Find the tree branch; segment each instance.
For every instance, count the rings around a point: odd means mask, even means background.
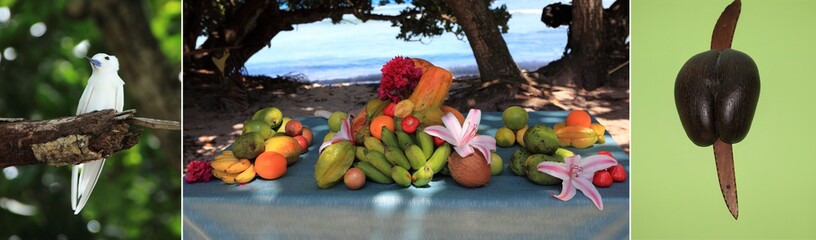
[[[37,164],[46,164],[54,166],[62,166],[72,164],[77,164],[108,157],[113,154],[131,148],[137,144],[141,133],[141,128],[136,128],[132,125],[158,129],[180,130],[179,122],[134,117],[135,110],[128,110],[117,113],[113,110],[103,110],[80,115],[40,121],[28,121],[0,122],[0,157],[0,167]]]

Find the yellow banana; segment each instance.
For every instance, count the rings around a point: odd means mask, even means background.
[[[212,161],[210,164],[213,169],[220,171],[226,172],[227,169],[232,165],[238,162],[238,160],[236,159],[226,159],[222,158],[222,159]]]
[[[242,159],[237,162],[229,166],[225,171],[227,173],[232,174],[236,174],[240,173],[244,171],[252,165],[248,159]]]
[[[249,182],[254,179],[256,175],[256,171],[254,169],[254,165],[250,164],[249,168],[248,168],[244,171],[240,173],[235,177],[235,181],[239,183],[245,183]]]

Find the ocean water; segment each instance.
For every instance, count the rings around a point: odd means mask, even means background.
[[[271,46],[256,53],[246,64],[248,74],[273,76],[291,74],[304,74],[310,81],[327,83],[352,82],[370,82],[379,80],[381,66],[396,55],[423,58],[437,65],[452,71],[455,76],[478,75],[475,58],[466,39],[458,39],[451,33],[425,40],[408,42],[396,39],[399,29],[391,26],[389,22],[371,21],[364,23],[350,16],[346,16],[341,24],[333,24],[328,20],[295,26],[295,30],[279,33],[271,42]],[[510,30],[503,36],[516,63],[523,69],[533,70],[561,57],[567,38],[567,27],[547,28],[540,20],[541,8],[556,1],[514,0],[495,1],[494,6],[505,4],[512,16],[508,25]],[[375,8],[378,13],[395,14],[406,5],[388,5]],[[614,1],[604,0],[603,7],[607,7]]]

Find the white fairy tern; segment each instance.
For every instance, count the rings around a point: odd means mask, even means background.
[[[99,53],[90,58],[86,57],[90,62],[92,69],[92,73],[84,90],[79,102],[76,113],[78,115],[99,110],[114,109],[118,112],[123,110],[123,91],[124,81],[118,76],[119,64],[118,59],[114,56],[103,53]],[[97,182],[106,159],[99,159],[73,166],[71,184],[71,203],[74,214],[78,214],[86,204]]]

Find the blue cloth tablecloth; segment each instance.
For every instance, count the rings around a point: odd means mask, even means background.
[[[318,189],[314,177],[314,166],[318,156],[317,150],[328,129],[327,120],[319,118],[299,119],[314,132],[315,142],[296,164],[290,166],[285,176],[276,180],[257,179],[243,186],[227,185],[220,181],[183,185],[183,234],[188,239],[289,239],[293,238],[330,239],[495,239],[522,238],[547,239],[620,239],[629,238],[629,180],[615,184],[608,188],[599,188],[604,204],[604,211],[598,210],[591,201],[579,192],[572,200],[563,202],[550,195],[561,191],[561,185],[546,186],[536,185],[506,169],[498,176],[493,176],[487,186],[474,189],[460,187],[450,177],[437,175],[427,188],[402,188],[395,184],[385,185],[369,181],[361,190],[351,191],[340,183],[329,189]],[[609,151],[629,171],[629,158],[608,134],[605,144],[599,144],[587,149],[569,149],[580,155],[594,154],[602,150]],[[551,127],[565,118],[567,112],[530,112],[529,125],[544,124]],[[503,126],[500,113],[483,113],[479,134],[494,135],[497,129]],[[507,165],[516,148],[498,148],[498,153]]]

